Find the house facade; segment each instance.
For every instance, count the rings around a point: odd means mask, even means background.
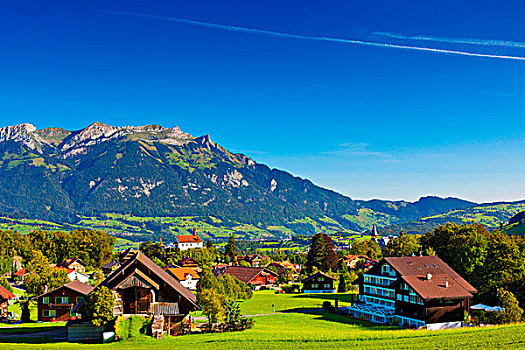
[[[262,286],[266,286],[273,285],[278,275],[274,272],[265,268],[259,268],[236,266],[230,266],[224,269],[217,270],[218,275],[229,274],[238,279],[244,283],[249,286],[253,286],[259,288]]]
[[[38,308],[38,321],[48,321],[52,319],[59,321],[66,321],[73,316],[79,316],[79,314],[72,312],[73,308],[88,294],[95,288],[79,281],[73,281],[63,286],[43,294],[35,298],[37,300]]]
[[[200,276],[198,274],[194,269],[186,267],[181,267],[179,268],[168,268],[166,271],[178,281],[185,287],[190,290],[196,290],[198,281],[200,280]]]
[[[356,282],[359,286],[359,301],[347,309],[348,313],[355,317],[363,317],[372,322],[381,323],[393,323],[395,318],[401,327],[408,328],[419,328],[423,327],[429,329],[456,328],[463,326],[464,312],[470,312],[470,301],[477,290],[439,258],[435,256],[414,256],[410,257],[397,257],[385,258],[365,273]]]
[[[89,277],[89,276],[76,270],[62,267],[55,267],[55,269],[61,270],[66,272],[67,276],[70,281],[74,281],[77,280],[83,283],[88,283],[90,278]]]
[[[335,293],[334,282],[336,279],[322,272],[318,272],[308,277],[302,281],[303,285],[303,293]]]
[[[115,298],[115,304],[113,312],[114,316],[127,315],[149,315],[158,316],[162,321],[159,327],[166,333],[173,336],[182,332],[182,322],[189,312],[200,310],[196,302],[196,296],[170,275],[141,252],[137,252],[134,256],[129,258],[122,266],[102,282],[99,286],[104,286],[111,290]],[[77,309],[82,310],[83,305],[79,305]]]
[[[8,311],[8,305],[9,301],[17,297],[2,286],[0,286],[0,318],[2,318],[7,317]]]
[[[85,262],[80,259],[76,258],[68,258],[70,259],[65,259],[65,260],[56,265],[56,267],[61,268],[65,268],[69,269],[74,270],[80,273],[85,274],[87,265]]]
[[[167,248],[171,248],[178,249],[182,251],[190,249],[203,248],[203,242],[201,238],[200,238],[195,231],[193,235],[180,235],[176,236],[175,241],[172,243],[167,245]]]

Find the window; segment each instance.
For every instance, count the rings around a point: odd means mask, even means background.
[[[43,310],[42,312],[42,316],[45,317],[56,317],[56,310]]]
[[[324,277],[320,276],[322,277],[318,277],[318,281],[322,282],[323,280],[324,282]]]
[[[67,297],[56,297],[55,299],[55,303],[58,304],[68,304],[70,302],[70,298],[66,296]]]
[[[330,288],[331,287],[329,283],[325,284],[322,286],[325,288]]]
[[[49,297],[43,297],[42,299],[42,303],[45,304],[49,304]]]
[[[317,284],[312,284],[311,287],[314,288],[318,288],[319,285]]]
[[[397,300],[402,301],[402,295],[398,294],[397,295]]]

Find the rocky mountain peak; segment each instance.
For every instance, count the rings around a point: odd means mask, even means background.
[[[0,142],[7,141],[11,140],[17,142],[21,142],[30,148],[33,149],[37,148],[37,142],[44,142],[38,135],[32,135],[36,130],[35,126],[29,123],[24,123],[16,125],[4,127],[0,128]]]

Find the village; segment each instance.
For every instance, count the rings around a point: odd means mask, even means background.
[[[4,286],[0,286],[0,320],[6,327],[0,326],[0,337],[7,335],[16,339],[18,327],[34,325],[36,338],[41,331],[55,341],[104,343],[127,339],[130,325],[139,321],[142,326],[140,333],[153,338],[173,337],[247,330],[257,325],[256,317],[272,313],[287,312],[280,305],[291,297],[300,297],[304,306],[296,312],[329,313],[354,321],[380,325],[388,325],[394,329],[432,330],[457,329],[482,323],[505,323],[519,320],[496,321],[510,311],[499,305],[474,304],[478,290],[430,249],[423,254],[420,247],[414,244],[416,236],[380,237],[374,224],[368,233],[368,238],[354,242],[349,251],[336,248],[328,235],[320,233],[313,236],[308,254],[299,256],[266,256],[259,254],[239,254],[235,237],[231,236],[224,252],[219,252],[210,241],[204,243],[194,228],[192,234],[177,235],[174,241],[167,244],[146,242],[137,249],[129,248],[112,254],[109,262],[97,267],[87,263],[77,256],[71,256],[58,263],[39,267],[34,261],[22,264],[21,257],[14,257],[12,269],[2,276]],[[66,279],[54,286],[35,282],[35,277],[58,274]],[[261,310],[247,317],[240,308],[259,299],[265,301],[252,308]],[[45,325],[57,326],[53,328],[38,328]],[[17,335],[23,337],[29,335],[24,332]]]

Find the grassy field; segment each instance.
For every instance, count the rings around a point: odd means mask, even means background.
[[[166,337],[160,341],[147,337],[142,337],[129,341],[103,345],[73,344],[61,342],[53,342],[49,339],[19,338],[15,340],[0,337],[0,349],[149,349],[269,349],[455,349],[493,348],[498,349],[525,349],[525,324],[496,327],[478,328],[466,328],[458,330],[437,331],[401,330],[386,326],[377,325],[320,311],[304,313],[304,309],[311,309],[319,307],[322,301],[335,299],[348,300],[348,295],[277,295],[267,291],[255,293],[253,299],[242,303],[243,313],[248,314],[271,312],[271,304],[275,305],[276,311],[283,312],[265,316],[254,317],[255,325],[253,329],[242,332],[215,334],[190,335],[178,337]],[[46,340],[49,343],[38,343]]]

